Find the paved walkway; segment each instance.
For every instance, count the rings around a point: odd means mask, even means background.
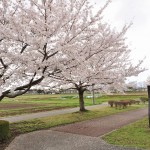
[[[72,134],[59,132],[55,131],[48,130],[44,131],[38,131],[22,135],[16,138],[15,139],[9,146],[9,147],[4,150],[134,150],[136,149],[128,148],[123,148],[115,146],[110,145],[105,143],[104,141],[99,138]]]
[[[105,142],[99,137],[98,137],[124,125],[128,124],[142,118],[147,115],[147,108],[143,108],[137,110],[121,113],[114,115],[103,117],[104,118],[94,119],[89,121],[85,121],[78,123],[67,125],[60,127],[53,128],[50,130],[38,131],[18,136],[6,149],[7,150],[85,150],[136,150],[132,148],[127,148],[119,147],[108,144]],[[71,132],[69,133],[66,132]]]
[[[77,123],[67,125],[58,127],[52,128],[52,130],[61,132],[65,132],[70,133],[84,135],[93,137],[97,137],[102,136],[102,135],[112,131],[130,123],[131,123],[143,118],[144,117],[148,114],[148,112],[147,108],[141,108],[143,109],[134,110],[117,114],[100,118],[98,119],[94,119],[86,121],[84,121]]]
[[[62,114],[72,113],[77,111],[80,109],[78,108],[71,108],[69,109],[65,109],[57,110],[42,112],[27,114],[20,115],[7,117],[0,117],[0,120],[6,120],[10,122],[10,123],[17,122],[25,120],[28,120],[42,117],[53,116],[57,115]],[[107,103],[102,103],[102,104],[90,106],[86,106],[86,109],[91,110],[96,108],[100,108],[104,107],[108,105]]]

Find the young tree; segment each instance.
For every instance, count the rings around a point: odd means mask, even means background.
[[[33,86],[40,83],[46,76],[54,75],[63,70],[64,69],[60,64],[64,58],[60,58],[63,53],[63,57],[72,51],[75,51],[75,47],[84,41],[85,38],[92,36],[92,27],[95,26],[100,19],[100,15],[103,10],[109,2],[93,16],[91,13],[91,9],[92,9],[87,0],[64,0],[27,0],[23,1],[17,0],[1,0],[0,3],[0,86],[1,84],[0,93],[0,99],[1,101],[4,97],[8,97],[12,98],[25,93]]]

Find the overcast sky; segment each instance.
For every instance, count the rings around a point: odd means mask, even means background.
[[[142,73],[137,77],[130,78],[130,80],[139,81],[137,82],[146,80],[147,76],[150,76],[150,27],[150,0],[112,0],[112,3],[108,6],[104,12],[104,19],[108,22],[114,27],[118,28],[118,30],[126,24],[128,24],[133,21],[133,24],[129,30],[128,31],[126,35],[128,39],[128,44],[131,49],[132,49],[131,56],[132,60],[134,63],[143,58],[146,57],[144,62],[142,66],[143,66],[149,70],[143,73]],[[107,0],[90,0],[94,3],[96,3],[95,8],[96,6],[96,9],[103,6]]]

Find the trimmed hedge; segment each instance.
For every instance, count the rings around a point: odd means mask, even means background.
[[[0,141],[6,140],[9,136],[9,132],[10,134],[9,129],[9,122],[8,121],[0,120]]]

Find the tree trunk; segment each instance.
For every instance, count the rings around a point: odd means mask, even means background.
[[[84,104],[84,97],[83,96],[84,90],[80,89],[78,90],[79,98],[80,110],[81,112],[86,111]]]

